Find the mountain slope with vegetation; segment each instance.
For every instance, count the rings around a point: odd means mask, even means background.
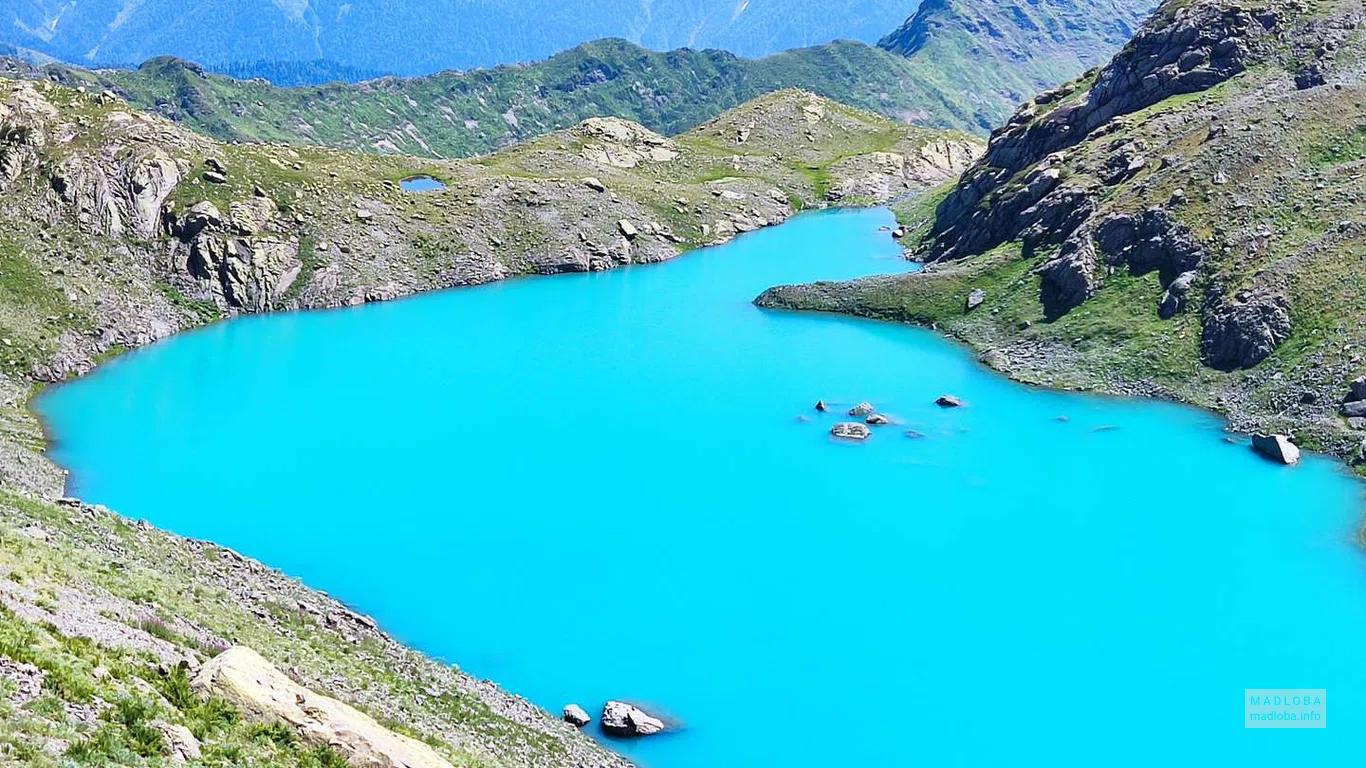
[[[957,175],[985,149],[975,138],[903,125],[799,91],[774,92],[672,139],[620,119],[599,117],[473,161],[439,161],[271,145],[225,145],[159,117],[138,112],[109,93],[83,92],[42,81],[0,79],[0,762],[37,766],[261,765],[308,768],[374,765],[605,768],[626,762],[528,703],[396,644],[371,619],[228,550],[164,533],[62,496],[64,474],[43,456],[44,435],[26,404],[40,387],[84,373],[103,360],[174,333],[242,313],[345,306],[534,273],[580,272],[658,261],[784,220],[801,209],[833,201],[884,202],[915,195]],[[223,682],[222,668],[243,664],[239,676],[276,680],[288,696],[266,702]],[[446,183],[440,192],[403,192],[399,181],[423,173]],[[389,751],[388,763],[363,757],[375,743]]]
[[[1366,463],[1366,225],[1362,168],[1366,166],[1366,15],[1359,0],[1269,1],[1248,7],[1221,0],[1170,0],[1112,62],[1092,76],[1034,98],[993,138],[988,153],[953,186],[901,212],[930,268],[919,276],[772,289],[758,300],[764,306],[835,311],[933,325],[980,348],[987,363],[1026,382],[1173,398],[1220,410],[1237,430],[1289,433],[1302,445]],[[971,292],[982,291],[980,305],[966,303]]]
[[[1096,6],[1065,0],[1042,0],[1021,10],[1010,0],[959,0],[929,3],[884,43],[894,53],[855,42],[837,42],[752,60],[715,50],[649,51],[620,39],[585,44],[534,64],[410,79],[387,78],[356,84],[339,83],[309,88],[276,88],[265,82],[234,80],[173,57],[152,59],[137,69],[92,71],[55,65],[30,74],[94,90],[110,89],[140,108],[153,110],[222,141],[283,141],[373,152],[452,157],[482,153],[596,116],[617,116],[669,134],[685,131],[731,107],[776,89],[798,88],[907,122],[983,134],[1002,122],[1026,95],[1060,84],[1113,53],[1147,9],[1149,0],[1116,0]]]
[[[285,62],[328,60],[349,68],[412,76],[539,59],[590,40],[616,36],[653,49],[716,48],[747,56],[761,56],[841,38],[874,42],[907,14],[906,0],[835,0],[817,5],[801,0],[651,0],[603,0],[547,3],[518,0],[313,0],[304,3],[273,0],[201,0],[192,4],[174,0],[19,0],[0,12],[0,41],[44,52],[62,60],[87,64],[132,64],[159,55],[175,55],[217,67],[224,62],[263,59]]]
[[[1157,5],[1153,0],[926,0],[905,24],[881,40],[879,47],[922,63],[917,72],[940,92],[952,95],[959,114],[970,114],[975,124],[989,131],[1004,123],[1016,107],[1040,91],[1057,86],[1106,61],[1126,43]]]

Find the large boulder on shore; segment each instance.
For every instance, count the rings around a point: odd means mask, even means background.
[[[1255,435],[1252,439],[1252,445],[1257,452],[1274,461],[1288,465],[1298,464],[1300,457],[1300,451],[1288,437],[1283,435]]]
[[[453,768],[427,744],[384,728],[371,717],[337,700],[314,692],[296,683],[250,648],[238,646],[226,650],[203,665],[193,682],[194,689],[202,695],[223,699],[235,705],[249,716],[267,722],[279,722],[291,727],[306,743],[331,747],[343,757],[352,768]]]
[[[1344,416],[1350,418],[1366,418],[1366,400],[1359,400],[1345,403],[1341,406],[1341,411]]]
[[[604,707],[600,723],[602,730],[610,735],[634,737],[655,735],[665,730],[664,721],[652,716],[635,706],[619,701],[609,701]]]
[[[562,715],[565,722],[567,722],[576,727],[582,727],[591,722],[591,718],[583,708],[576,704],[570,704],[564,707]]]
[[[1345,400],[1347,402],[1366,401],[1366,376],[1362,376],[1349,383],[1349,393]]]

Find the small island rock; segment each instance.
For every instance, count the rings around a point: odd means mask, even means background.
[[[831,430],[831,435],[836,438],[851,440],[867,440],[871,435],[871,430],[864,424],[850,422],[835,425]]]
[[[1300,459],[1300,451],[1286,435],[1255,435],[1252,439],[1252,444],[1255,450],[1270,459],[1286,465],[1293,465],[1298,463]]]
[[[635,737],[655,735],[665,730],[665,724],[659,719],[630,704],[617,701],[609,701],[604,707],[600,723],[602,730],[610,735]]]
[[[576,704],[571,704],[564,707],[563,712],[563,719],[572,725],[581,728],[591,722],[591,718],[583,708]]]
[[[948,408],[957,408],[963,406],[963,402],[958,397],[951,395],[942,395],[934,402],[941,407]]]
[[[875,413],[868,416],[865,420],[866,424],[877,426],[887,425],[891,423],[889,418],[884,415]]]
[[[818,400],[814,407],[817,412],[825,412],[829,409],[823,400]]]
[[[870,403],[866,402],[862,402],[850,409],[847,415],[854,417],[865,417],[875,412],[874,406]]]

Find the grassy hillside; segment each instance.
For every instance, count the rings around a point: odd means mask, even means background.
[[[935,325],[980,347],[986,362],[1026,381],[1180,399],[1220,410],[1240,429],[1291,433],[1300,444],[1364,463],[1366,423],[1348,404],[1364,398],[1352,382],[1366,373],[1366,225],[1362,213],[1366,110],[1360,1],[1326,0],[1309,5],[1274,2],[1256,14],[1220,0],[1168,2],[1130,45],[1099,73],[1025,105],[960,182],[902,213],[931,267],[922,276],[776,289],[759,300],[770,306],[830,310]],[[985,290],[986,303],[969,312],[964,301],[971,290]]]

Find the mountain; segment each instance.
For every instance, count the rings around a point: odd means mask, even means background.
[[[500,0],[205,0],[190,3],[174,0],[17,0],[0,13],[0,41],[34,49],[66,61],[87,64],[134,63],[165,54],[202,62],[217,72],[223,63],[260,60],[284,62],[327,60],[346,68],[402,75],[423,75],[449,69],[466,69],[540,59],[590,40],[616,36],[656,50],[682,47],[723,49],[745,56],[761,56],[842,38],[874,42],[907,15],[906,0],[834,0],[816,5],[802,0],[610,0],[552,3]]]
[[[918,74],[932,82],[941,93],[952,94],[960,112],[972,114],[977,124],[989,130],[1003,123],[1017,106],[1041,90],[1052,88],[1107,60],[1125,44],[1156,7],[1156,0],[925,0],[914,16],[878,43],[878,47],[918,61]]]
[[[984,133],[1003,121],[1025,93],[1056,85],[1082,72],[1087,63],[1113,53],[1122,44],[1117,32],[1143,12],[1148,0],[1111,0],[1090,17],[1070,0],[1041,0],[1016,13],[1011,0],[959,0],[929,3],[884,43],[891,52],[847,40],[749,60],[719,50],[651,52],[624,40],[610,39],[582,45],[538,63],[418,78],[388,78],[356,84],[337,83],[313,88],[281,88],[214,75],[197,65],[169,57],[153,58],[134,71],[48,67],[47,74],[66,84],[112,90],[135,105],[155,111],[221,140],[301,142],[346,149],[447,157],[485,152],[596,116],[621,116],[667,134],[684,131],[759,94],[796,87],[907,122]]]
[[[1093,75],[1033,98],[993,137],[987,154],[954,185],[900,213],[929,268],[919,276],[771,289],[758,300],[765,306],[834,311],[933,325],[980,348],[985,362],[1022,380],[1058,386],[1177,399],[1224,412],[1235,430],[1285,433],[1301,445],[1366,465],[1366,221],[1360,202],[1366,198],[1366,44],[1357,32],[1366,19],[1360,0],[1308,4],[1271,0],[1252,9],[1226,0],[1168,0],[1115,59]],[[981,305],[965,303],[971,292],[981,290]]]

